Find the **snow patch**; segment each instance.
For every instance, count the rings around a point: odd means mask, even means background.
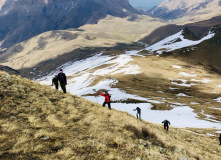
[[[189,97],[187,95],[183,93],[178,93],[180,94],[176,94],[176,96],[187,97]]]
[[[204,41],[212,38],[215,34],[211,32],[209,32],[209,34],[201,39],[202,40],[194,41],[183,38],[185,37],[182,35],[183,31],[183,30],[171,36],[166,38],[161,41],[146,48],[146,50],[148,50],[152,52],[157,51],[158,54],[162,54],[163,51],[172,51],[178,49],[185,48],[183,47],[193,46],[198,44]],[[177,42],[176,41],[177,39],[182,40]]]
[[[129,104],[115,103],[111,105],[113,106],[112,107],[118,110],[127,112],[132,115],[136,116],[136,112],[132,110],[137,107],[137,106],[141,108],[141,118],[147,121],[154,123],[162,124],[163,120],[167,119],[171,122],[171,126],[182,128],[190,127],[199,128],[214,128],[221,129],[221,124],[219,123],[215,123],[204,120],[201,120],[197,118],[197,114],[193,112],[193,109],[187,106],[177,107],[175,107],[171,110],[167,111],[163,111],[151,110],[152,105],[147,103],[133,104]]]
[[[200,103],[195,102],[191,102],[192,105],[199,105]]]
[[[189,83],[191,84],[187,83],[188,81],[187,80],[179,79],[170,79],[172,84],[178,85],[179,86],[190,87],[194,85],[198,85],[194,83]],[[181,81],[183,83],[178,83],[177,81]]]
[[[213,99],[216,101],[220,103],[221,103],[221,97],[216,98],[218,99]]]
[[[177,69],[181,69],[182,67],[177,65],[173,65],[172,67]]]
[[[191,79],[191,81],[197,82],[208,83],[213,81],[205,78],[201,80]]]
[[[180,72],[179,75],[186,77],[196,77],[198,75],[194,74],[191,74],[183,72]]]

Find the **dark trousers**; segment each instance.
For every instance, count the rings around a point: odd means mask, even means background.
[[[139,112],[138,111],[136,115],[138,120],[138,118],[141,119],[141,113]]]
[[[109,109],[111,109],[111,107],[110,102],[104,102],[103,105],[104,108],[107,103]]]
[[[54,83],[55,85],[55,89],[59,90],[58,89],[58,83]]]
[[[61,89],[62,89],[65,94],[66,92],[66,85],[64,83],[60,83]]]
[[[169,129],[169,125],[164,125],[164,128],[167,132]]]

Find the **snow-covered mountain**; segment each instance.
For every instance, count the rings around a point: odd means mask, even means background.
[[[160,17],[166,19],[171,19],[178,18],[189,15],[189,16],[202,15],[211,15],[211,17],[214,16],[220,15],[221,7],[221,0],[165,0],[157,7],[151,11],[151,14],[157,17]]]

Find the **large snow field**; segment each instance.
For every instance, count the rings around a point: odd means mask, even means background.
[[[151,110],[151,103],[163,103],[163,102],[145,98],[135,95],[129,94],[124,91],[114,87],[118,82],[117,80],[110,77],[111,75],[118,74],[130,74],[134,75],[142,73],[142,69],[140,66],[132,64],[133,56],[138,56],[145,57],[141,55],[140,56],[139,51],[133,50],[135,51],[126,51],[125,54],[119,55],[101,55],[104,53],[99,53],[89,58],[79,61],[66,63],[55,71],[49,74],[49,75],[38,80],[40,83],[49,85],[52,83],[52,79],[54,75],[58,73],[60,68],[62,68],[64,72],[69,78],[68,80],[67,91],[71,93],[76,95],[81,96],[91,101],[96,102],[102,104],[104,100],[104,97],[98,96],[87,96],[90,94],[97,95],[97,91],[103,89],[108,90],[111,95],[111,99],[118,102],[129,99],[139,100],[146,103],[133,104],[117,103],[112,103],[112,107],[118,110],[125,111],[135,116],[137,114],[132,110],[139,106],[142,110],[142,119],[155,123],[160,123],[164,120],[167,119],[171,122],[171,126],[185,128],[184,127],[207,128],[214,128],[221,129],[221,122],[211,122],[209,115],[206,115],[208,120],[209,121],[197,119],[197,114],[193,112],[193,109],[188,106],[184,104],[170,104],[174,109],[163,111]],[[147,47],[146,50],[155,51],[161,49],[165,49],[172,50],[188,46],[192,46],[212,37],[215,34],[211,33],[199,41],[195,41],[185,40],[182,35],[182,31],[161,41],[154,45]],[[186,82],[189,80],[181,79],[170,79],[172,84],[183,86],[190,87],[198,84],[193,83],[189,84]],[[178,74],[179,76],[188,77],[197,77],[196,74],[182,72],[182,66],[174,65],[170,67],[177,68],[180,72]],[[211,81],[206,79],[200,80],[192,79],[192,81],[207,83]],[[187,96],[186,94],[180,93],[176,96]],[[176,42],[174,41],[179,38],[183,41],[181,42]],[[177,81],[181,81],[183,83],[177,83]],[[217,101],[221,101],[218,98]],[[170,88],[173,89],[178,89],[176,88]]]

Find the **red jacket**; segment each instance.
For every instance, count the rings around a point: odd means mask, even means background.
[[[105,97],[105,102],[110,102],[110,99],[111,95],[109,94],[105,94],[99,93],[100,95]]]

